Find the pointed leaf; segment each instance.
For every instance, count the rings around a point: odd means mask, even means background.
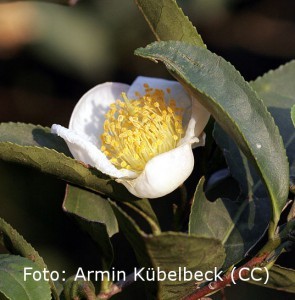
[[[0,244],[6,247],[7,250],[11,253],[20,255],[32,261],[41,269],[48,269],[43,259],[35,249],[13,228],[6,222],[0,217]],[[55,286],[52,280],[49,280],[50,285],[55,299],[59,299],[59,297]]]
[[[66,212],[74,214],[89,221],[99,223],[104,225],[106,229],[109,236],[113,236],[114,234],[118,232],[118,224],[116,218],[109,202],[107,199],[105,199],[98,195],[71,185],[67,185],[67,190],[63,205],[63,208]]]
[[[13,123],[2,123],[0,126],[0,159],[32,167],[42,172],[52,175],[69,182],[106,195],[112,197],[113,199],[125,201],[136,200],[137,198],[132,195],[120,184],[116,182],[108,176],[102,173],[96,169],[88,166],[76,160],[72,159],[68,149],[64,141],[60,138],[50,133],[50,129],[29,124]]]
[[[233,66],[220,57],[203,48],[186,44],[186,43],[170,41],[166,42],[154,43],[144,48],[136,50],[136,54],[145,58],[162,61],[170,72],[176,77],[201,104],[205,106],[219,124],[235,141],[246,156],[254,164],[268,189],[272,205],[272,217],[269,234],[273,236],[281,212],[286,202],[289,188],[288,183],[289,179],[288,164],[281,137],[272,117],[251,87],[234,68]]]
[[[268,108],[276,123],[282,136],[284,144],[285,145],[290,166],[290,174],[295,176],[295,134],[294,125],[290,116],[290,111],[295,102],[295,87],[293,83],[295,74],[295,59],[273,71],[271,71],[251,82],[251,85],[262,99],[264,103]]]
[[[201,46],[205,47],[201,37],[198,33],[196,29],[178,6],[175,0],[134,0],[145,18],[157,40],[161,41],[176,40],[182,41]]]
[[[51,149],[64,154],[67,156],[72,157],[68,147],[64,140],[58,136],[51,133],[50,128],[44,127],[37,125],[21,123],[16,123],[11,122],[7,123],[0,123],[0,143],[4,142],[8,142],[22,146],[36,146]]]
[[[269,279],[266,284],[264,284],[266,277],[266,273],[262,274],[259,274],[259,278],[261,275],[262,279],[261,281],[249,281],[250,283],[263,286],[266,287],[275,289],[291,293],[295,293],[295,270],[282,267],[278,265],[274,265],[269,271]]]
[[[226,252],[226,260],[223,267],[225,269],[242,260],[251,247],[256,244],[265,231],[269,222],[270,214],[267,198],[256,198],[250,195],[242,201],[234,201],[230,199],[218,199],[213,202],[208,201],[203,191],[204,179],[203,177],[199,183],[196,190],[190,216],[189,227],[189,233],[199,235],[210,238],[214,238],[221,241],[225,248]]]
[[[41,278],[41,280],[36,280],[31,276],[24,276],[25,268],[30,268],[27,272],[33,273],[34,271],[41,272],[44,270],[38,268],[32,261],[22,257],[12,255],[0,254],[0,297],[2,292],[6,298],[13,300],[15,299],[30,300],[50,300],[51,296],[49,283]]]
[[[87,232],[97,244],[101,253],[100,259],[101,259],[103,269],[107,271],[110,267],[113,260],[113,249],[109,237],[118,232],[118,226],[116,218],[108,200],[103,198],[98,195],[71,185],[67,185],[67,192],[64,200],[63,207],[64,210],[74,216],[83,230]]]
[[[159,269],[165,272],[175,271],[176,276],[176,280],[153,281],[145,282],[149,285],[148,292],[152,298],[163,299],[180,299],[193,291],[196,287],[196,283],[195,279],[185,281],[178,279],[180,275],[183,278],[185,270],[193,272],[199,271],[204,272],[211,270],[218,269],[222,266],[225,256],[224,250],[220,242],[216,239],[193,235],[189,236],[183,233],[167,232],[155,235],[148,235],[141,231],[135,222],[125,213],[112,202],[113,208],[117,217],[120,227],[131,244],[134,250],[139,263],[146,270],[140,274],[144,275],[149,266],[155,270]]]

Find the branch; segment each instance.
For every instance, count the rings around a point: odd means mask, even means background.
[[[201,298],[207,295],[214,293],[232,283],[232,278],[235,282],[241,278],[239,277],[244,277],[248,275],[250,273],[250,269],[261,264],[265,259],[268,255],[268,253],[259,257],[255,257],[253,258],[244,265],[234,271],[233,275],[230,272],[226,274],[222,277],[222,280],[217,280],[219,281],[212,282],[206,286],[195,291],[189,295],[183,298],[182,300],[196,300]],[[244,268],[250,268],[248,270]]]
[[[130,273],[126,278],[126,280],[122,280],[114,284],[112,284],[106,292],[101,292],[97,297],[97,299],[109,299],[114,295],[120,292],[128,286],[134,282],[134,273]]]

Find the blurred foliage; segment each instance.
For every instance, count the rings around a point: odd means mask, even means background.
[[[164,68],[133,56],[133,50],[155,40],[133,1],[99,0],[80,1],[75,7],[65,7],[44,3],[29,2],[25,3],[1,4],[0,11],[0,98],[1,104],[0,121],[20,121],[49,125],[56,123],[66,125],[73,107],[82,94],[95,84],[106,81],[116,81],[129,83],[138,75],[158,77],[169,77]],[[179,0],[178,2],[202,36],[209,48],[233,63],[246,79],[253,79],[267,71],[289,60],[295,53],[295,41],[294,0],[277,1],[273,0],[197,0],[191,1]],[[97,250],[94,244],[61,209],[65,185],[57,180],[27,168],[7,163],[0,162],[0,214],[28,240],[43,256],[50,269],[74,273],[79,265],[86,269],[100,268],[100,261],[93,262],[92,257],[97,257]],[[225,291],[229,299],[235,299],[238,294],[239,299],[293,299],[290,295],[259,287],[242,284]],[[111,239],[116,250],[116,244],[120,245],[114,264],[118,269],[132,269],[135,263],[132,251],[120,234]],[[135,297],[134,289],[138,288],[138,297],[143,298],[140,282],[137,286],[129,288],[113,299],[129,299],[128,291]],[[292,256],[287,256],[284,262],[291,263]],[[220,295],[214,295],[212,299],[221,299]]]

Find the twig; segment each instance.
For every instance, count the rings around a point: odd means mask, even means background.
[[[116,283],[112,284],[109,288],[107,292],[103,292],[98,295],[97,298],[98,299],[108,299],[112,297],[114,295],[121,292],[128,286],[134,282],[134,273],[130,273],[132,274],[127,275],[125,279],[126,280],[121,280]]]
[[[233,279],[236,283],[236,281],[243,277],[247,276],[250,272],[250,269],[262,263],[268,255],[268,253],[259,257],[255,257],[253,258],[244,265],[233,272],[233,274],[228,273],[223,276],[222,279],[214,282],[212,282],[208,285],[195,291],[189,295],[183,298],[182,300],[196,300],[213,293],[223,288],[232,283]]]

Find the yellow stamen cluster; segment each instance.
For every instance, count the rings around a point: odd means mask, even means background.
[[[183,133],[182,122],[182,109],[176,107],[175,100],[171,99],[165,104],[165,92],[162,90],[149,88],[148,84],[144,84],[146,94],[143,96],[138,95],[138,99],[128,99],[125,93],[121,93],[124,101],[118,100],[110,106],[110,110],[105,114],[104,132],[101,136],[102,144],[101,151],[110,159],[113,164],[119,168],[125,168],[137,172],[141,172],[149,160],[155,156],[175,148],[181,138]],[[168,88],[167,91],[168,96],[170,92]]]

